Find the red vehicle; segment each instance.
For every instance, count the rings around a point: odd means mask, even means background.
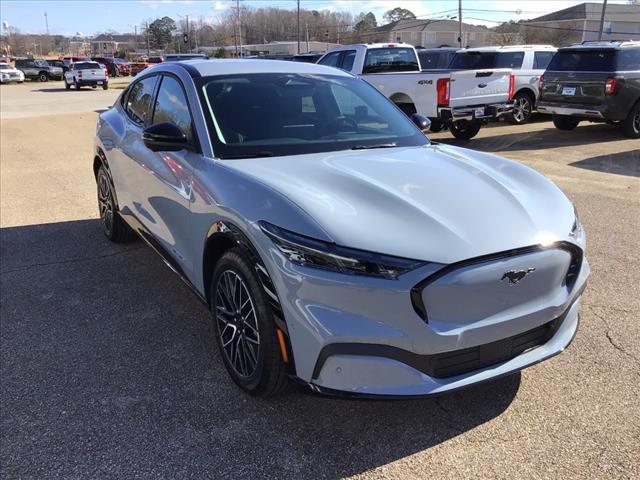
[[[131,75],[134,76],[142,71],[146,68],[155,64],[162,63],[165,59],[161,56],[156,56],[154,57],[150,57],[144,61],[140,62],[130,63]]]

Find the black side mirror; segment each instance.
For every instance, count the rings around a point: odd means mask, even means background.
[[[431,121],[426,117],[420,114],[416,113],[415,113],[411,115],[411,119],[416,126],[422,131],[425,132],[429,130],[431,123]]]
[[[188,147],[189,146],[187,137],[178,126],[170,122],[163,122],[149,126],[143,131],[142,138],[146,147],[153,151],[177,151]]]

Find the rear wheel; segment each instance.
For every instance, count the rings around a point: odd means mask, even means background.
[[[108,84],[106,81],[102,86],[103,90],[107,90],[108,88]]]
[[[442,131],[445,127],[445,125],[443,121],[439,119],[431,119],[431,124],[429,129],[431,133],[432,132],[436,133]]]
[[[71,86],[67,81],[65,77],[64,82],[66,91],[67,90],[69,90]]]
[[[105,168],[101,166],[96,177],[97,189],[97,194],[101,223],[106,237],[113,242],[117,243],[121,243],[129,241],[135,238],[135,234],[123,220],[117,210],[115,199],[109,178]]]
[[[506,116],[506,120],[510,123],[516,125],[526,124],[532,114],[533,106],[533,100],[531,95],[525,92],[518,92],[514,97],[514,106],[513,111]]]
[[[640,138],[640,100],[632,108],[627,117],[622,123],[622,128],[623,132],[627,137],[632,138]]]
[[[553,115],[552,119],[554,126],[558,129],[568,131],[573,130],[577,127],[580,122],[581,121],[571,117],[560,115]]]
[[[452,123],[449,127],[449,129],[455,138],[464,140],[468,140],[476,136],[482,126],[482,122],[479,120],[474,120],[470,121],[466,120],[460,120]]]
[[[45,72],[41,72],[38,74],[38,78],[40,82],[47,82],[49,79],[48,74]]]
[[[410,117],[414,114],[418,112],[417,111],[415,107],[412,103],[399,103],[395,104],[403,111],[403,113],[409,117]]]
[[[215,325],[216,340],[227,371],[238,386],[250,394],[258,396],[270,396],[283,392],[289,384],[284,363],[281,356],[277,332],[269,302],[250,262],[240,248],[234,248],[225,253],[216,265],[211,284],[211,303]]]

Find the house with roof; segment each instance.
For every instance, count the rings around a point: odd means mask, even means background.
[[[527,30],[539,29],[542,33],[551,35],[555,32],[563,32],[566,43],[576,43],[597,40],[603,4],[601,3],[588,2],[570,7],[527,21]],[[615,4],[610,3],[606,6],[602,40],[640,40],[640,3],[622,4]]]
[[[426,48],[445,46],[458,46],[459,24],[456,20],[402,19],[382,26],[376,29],[378,42],[402,42]],[[491,44],[492,31],[485,27],[463,23],[462,45],[473,47]]]

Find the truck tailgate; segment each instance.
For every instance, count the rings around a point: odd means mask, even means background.
[[[500,103],[506,103],[509,99],[509,92],[511,69],[492,69],[488,70],[459,70],[451,72],[450,95],[450,107],[459,107]]]
[[[100,69],[85,69],[77,71],[79,76],[81,71],[81,76],[84,81],[88,80],[92,81],[94,80],[98,81],[106,79],[104,70]]]

